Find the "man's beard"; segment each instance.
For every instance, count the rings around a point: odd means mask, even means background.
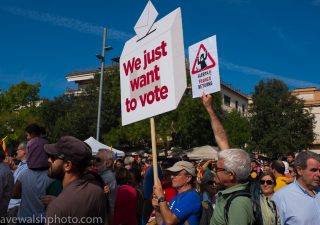
[[[52,165],[51,165],[48,170],[48,177],[62,181],[64,177],[64,173],[65,174],[62,166],[57,168],[53,168]]]

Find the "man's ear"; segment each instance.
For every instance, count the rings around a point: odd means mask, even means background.
[[[236,173],[231,171],[227,171],[230,175],[230,177],[232,181],[236,181]]]
[[[296,170],[297,170],[297,173],[300,177],[302,174],[302,169],[299,165]]]
[[[65,172],[70,172],[72,169],[73,164],[72,163],[70,160],[67,160],[64,164],[64,168]]]

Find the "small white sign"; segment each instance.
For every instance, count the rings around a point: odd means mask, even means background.
[[[182,25],[181,12],[180,7],[152,25],[152,30],[146,36],[141,39],[138,35],[134,37],[126,42],[120,58],[121,103],[122,121],[122,125],[126,125],[144,119],[175,109],[178,105],[183,95],[187,85],[185,63]]]
[[[218,57],[216,39],[215,35],[188,47],[189,49],[190,74],[191,78],[193,97],[194,98],[202,96],[203,92],[208,94],[220,91],[220,77],[219,72]]]

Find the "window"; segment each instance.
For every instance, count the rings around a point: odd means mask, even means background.
[[[242,104],[242,109],[243,115],[245,112],[245,106],[246,105]]]
[[[238,110],[238,101],[235,101],[235,106],[237,112]]]
[[[225,106],[229,106],[230,107],[231,98],[229,96],[225,95],[224,96],[224,104]]]

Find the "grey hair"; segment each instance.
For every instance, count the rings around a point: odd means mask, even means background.
[[[223,160],[224,168],[228,171],[235,173],[236,180],[237,182],[241,182],[247,179],[250,173],[251,169],[251,162],[250,157],[248,153],[241,149],[229,149],[219,152],[218,159],[222,159]]]
[[[300,153],[299,153],[297,157],[295,159],[294,167],[297,174],[297,176],[299,176],[297,172],[297,168],[299,167],[304,170],[305,169],[307,168],[307,161],[310,159],[314,159],[318,161],[320,160],[320,156],[315,153],[310,151],[304,151]]]
[[[26,149],[26,144],[27,146],[26,142],[20,142],[18,146],[18,149]]]
[[[98,152],[105,152],[106,153],[104,158],[102,159],[105,160],[113,160],[114,158],[114,152],[108,149],[106,149],[102,148],[104,149],[99,149]]]

